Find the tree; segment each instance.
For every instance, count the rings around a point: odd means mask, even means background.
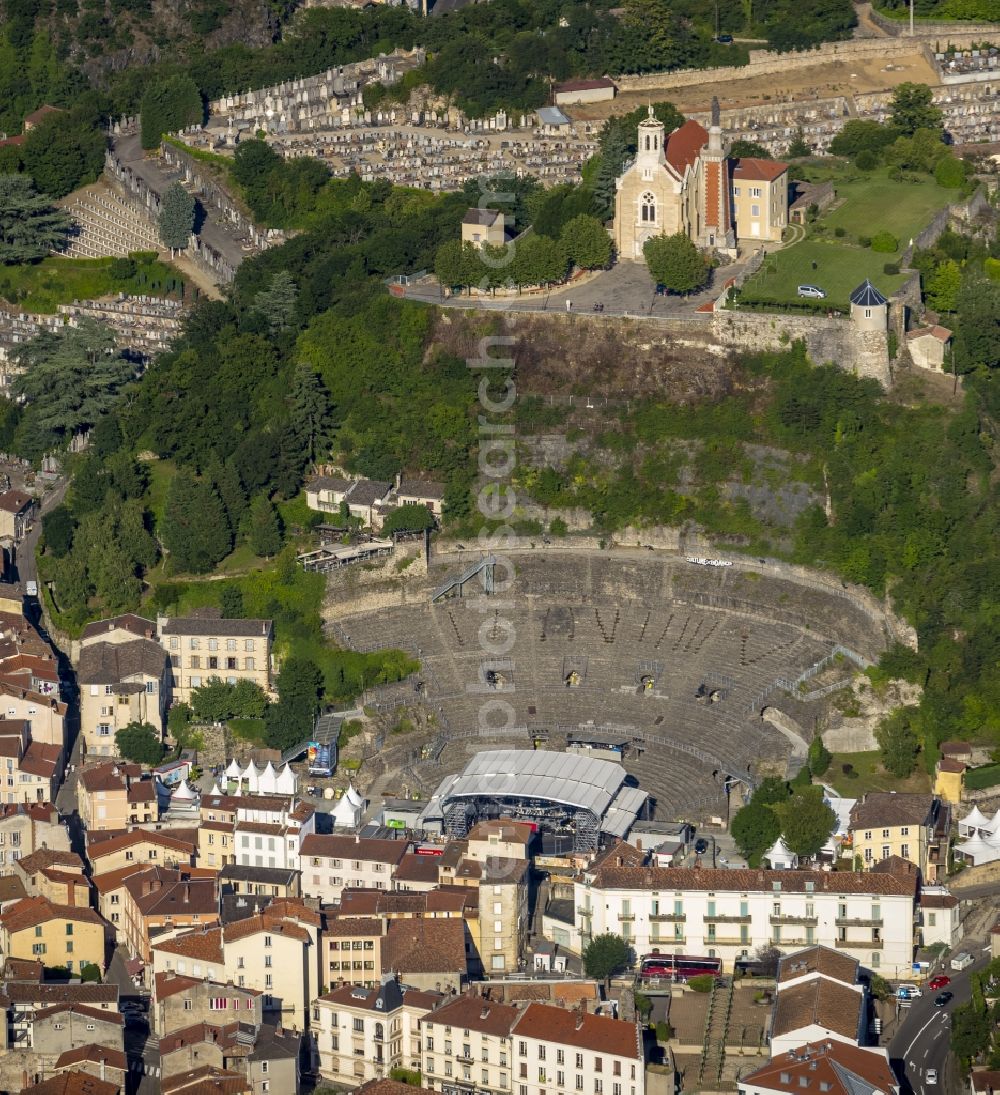
[[[262,718],[267,706],[267,695],[259,685],[249,680],[239,680],[233,685],[216,676],[208,679],[206,683],[191,691],[191,711],[196,719],[208,722],[221,722],[233,718]]]
[[[733,142],[729,152],[729,156],[734,159],[746,158],[771,159],[768,149],[758,143],[743,139],[739,139]]]
[[[646,261],[654,281],[675,293],[688,293],[701,287],[707,281],[709,268],[705,258],[685,233],[678,233],[671,236],[658,236],[647,240],[643,248]]]
[[[287,329],[292,323],[298,291],[297,284],[288,270],[279,270],[272,276],[269,286],[257,293],[250,311],[264,317],[273,333]]]
[[[585,949],[582,956],[586,977],[604,981],[606,996],[610,989],[610,979],[627,966],[630,954],[628,946],[621,936],[611,933],[605,933],[594,937]]]
[[[505,281],[508,276],[518,285],[546,285],[562,281],[566,276],[568,265],[568,258],[562,242],[532,233],[524,237],[517,245],[513,262],[508,270],[501,267],[500,272]]]
[[[989,1045],[994,1032],[989,1014],[983,1009],[976,1006],[974,1001],[954,1009],[951,1015],[951,1048],[957,1058],[966,1066],[984,1052]]]
[[[836,826],[837,821],[834,810],[824,801],[822,787],[807,786],[798,789],[784,805],[777,808],[782,827],[782,837],[789,850],[799,857],[814,857],[826,843]]]
[[[731,824],[731,833],[736,844],[751,866],[758,865],[763,854],[775,843],[781,832],[781,826],[775,811],[766,805],[752,801],[737,812]]]
[[[79,187],[92,182],[100,176],[104,166],[106,139],[101,128],[91,125],[77,114],[60,111],[45,118],[28,132],[21,150],[25,171],[31,176],[39,190],[56,198],[63,197]]]
[[[125,358],[117,347],[114,332],[107,326],[90,319],[82,319],[78,326],[43,332],[17,349],[14,355],[20,370],[11,385],[16,395],[29,403],[29,420],[34,427],[49,430],[65,440],[91,427],[116,405],[125,386],[135,378],[135,366]]]
[[[272,503],[266,495],[260,494],[255,497],[250,506],[249,517],[248,544],[256,555],[269,558],[278,553],[282,545],[282,536],[278,516]]]
[[[61,503],[42,516],[42,526],[45,549],[57,558],[64,558],[71,550],[73,538],[77,525],[76,521],[71,510],[65,503]]]
[[[781,955],[779,948],[772,943],[762,943],[755,949],[755,960],[759,965],[763,976],[772,979],[776,978]]]
[[[390,513],[384,522],[381,529],[381,535],[388,536],[396,532],[415,532],[435,528],[435,517],[425,504],[408,503],[398,507]]]
[[[833,155],[855,158],[863,151],[868,151],[878,157],[886,147],[896,140],[898,133],[894,128],[869,120],[853,119],[846,122],[831,141],[830,150]]]
[[[606,267],[611,257],[611,240],[607,231],[597,218],[584,214],[580,214],[564,224],[560,237],[562,244],[571,263],[582,269],[597,269]]]
[[[789,158],[793,159],[806,157],[812,154],[812,148],[806,141],[804,137],[804,132],[801,126],[797,130],[796,134],[789,146],[787,154]]]
[[[884,719],[874,733],[880,749],[882,765],[889,774],[901,779],[909,777],[914,769],[919,748],[919,739],[911,723],[913,709],[903,708],[894,712]]]
[[[961,289],[958,305],[959,330],[956,339],[956,361],[961,371],[969,371],[977,367],[994,368],[1000,364],[1000,286],[974,273],[967,278]]]
[[[170,249],[172,258],[175,251],[184,251],[188,246],[195,221],[195,200],[179,182],[172,182],[163,195],[158,221],[158,227],[160,238],[164,245]]]
[[[938,265],[926,281],[925,296],[928,304],[938,312],[953,312],[957,310],[962,281],[962,272],[959,264],[952,259],[948,259]]]
[[[333,434],[331,419],[331,401],[329,392],[322,380],[309,364],[301,363],[295,369],[289,403],[294,433],[303,446],[305,458],[309,463],[315,462],[319,449],[328,447]]]
[[[204,105],[197,85],[190,75],[179,74],[150,82],[143,95],[140,106],[142,148],[149,150],[158,148],[163,134],[178,131],[188,126],[201,123],[204,117]]]
[[[966,175],[966,169],[963,161],[950,154],[940,156],[934,168],[935,181],[941,186],[948,189],[959,189],[965,181]]]
[[[116,733],[115,738],[118,753],[126,759],[145,766],[151,767],[156,765],[161,761],[164,751],[160,736],[151,724],[134,721]]]
[[[226,619],[240,619],[245,618],[245,605],[242,591],[238,585],[226,584],[222,589],[220,597],[222,617]]]
[[[873,972],[870,977],[869,983],[870,991],[875,998],[881,1000],[887,1000],[895,997],[895,992],[891,985],[882,977],[878,974]]]
[[[276,684],[280,699],[287,702],[301,702],[307,704],[314,710],[318,707],[324,684],[322,672],[316,664],[308,658],[292,655],[284,661],[276,679]]]
[[[904,136],[911,136],[919,129],[940,129],[942,122],[942,112],[933,102],[933,93],[927,85],[905,82],[895,88],[890,106],[893,127]]]
[[[135,572],[135,566],[117,541],[112,540],[104,545],[95,545],[88,558],[87,569],[94,585],[95,592],[110,615],[137,606],[141,595],[142,586]]]
[[[827,770],[832,760],[832,756],[825,746],[820,734],[817,734],[809,745],[808,756],[809,769],[814,776],[822,776]]]
[[[0,263],[9,265],[37,261],[53,250],[60,250],[72,225],[72,221],[67,213],[52,206],[48,196],[36,193],[31,179],[23,175],[0,175]]]
[[[436,252],[434,264],[435,275],[442,286],[454,289],[467,286],[472,282],[473,278],[471,274],[472,266],[466,249],[471,246],[458,239],[453,239],[442,243]]]
[[[189,470],[181,469],[171,482],[158,532],[165,548],[171,553],[177,570],[199,573],[209,572],[232,549],[232,535],[221,500],[210,484],[198,479]]]

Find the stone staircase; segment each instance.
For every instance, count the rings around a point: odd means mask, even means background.
[[[124,199],[101,181],[69,195],[60,205],[74,218],[76,230],[69,240],[64,253],[68,256],[79,258],[124,257],[134,251],[161,251],[161,245],[157,230],[138,206]]]
[[[720,1090],[724,1064],[729,1021],[733,1001],[734,981],[731,977],[726,986],[714,985],[706,1019],[705,1037],[699,1071],[699,1089],[710,1090]]]

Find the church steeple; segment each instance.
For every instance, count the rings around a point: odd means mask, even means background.
[[[708,148],[710,152],[720,154],[723,152],[722,143],[721,114],[719,102],[717,96],[713,96],[711,104],[711,119],[709,133],[709,141]]]
[[[665,141],[665,127],[654,115],[652,105],[648,106],[648,116],[638,125],[637,160],[637,165],[641,167],[651,167],[665,163],[664,147]]]

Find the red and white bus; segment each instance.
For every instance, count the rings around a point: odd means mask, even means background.
[[[640,978],[644,980],[664,979],[674,981],[687,981],[693,977],[706,974],[718,977],[721,973],[721,960],[717,958],[687,955],[683,954],[653,952],[643,957],[640,966]]]

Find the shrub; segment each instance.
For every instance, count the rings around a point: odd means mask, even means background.
[[[888,178],[892,181],[898,182],[902,180],[903,174],[901,167],[894,165],[888,170]]]
[[[957,189],[963,185],[966,173],[964,163],[951,155],[943,155],[938,161],[934,169],[934,177],[938,184],[944,188]]]
[[[849,778],[854,774],[854,769],[852,764],[848,763],[845,763],[841,765],[842,774]]]
[[[885,263],[883,267],[883,272],[887,275],[898,275],[900,272],[900,266],[896,263]]]
[[[846,234],[846,230],[843,226],[837,225],[834,230],[834,235],[839,238],[843,238]]]
[[[875,234],[871,240],[871,249],[876,252],[883,253],[893,253],[898,250],[899,242],[897,238],[888,231],[883,230]]]
[[[555,517],[550,521],[549,528],[550,535],[558,537],[566,537],[568,530],[567,522],[561,517]]]
[[[878,165],[878,156],[872,149],[864,149],[858,153],[855,161],[855,165],[859,170],[867,172],[875,169]]]
[[[409,1086],[419,1087],[421,1084],[421,1072],[401,1067],[394,1067],[390,1069],[389,1078]]]
[[[704,974],[690,978],[687,983],[689,988],[696,992],[703,993],[711,992],[714,986],[715,978],[713,974]]]
[[[866,248],[870,247],[872,242],[871,237],[865,236],[858,236],[858,242],[861,247]]]
[[[663,1043],[667,1042],[672,1036],[673,1032],[671,1026],[666,1021],[660,1020],[655,1025],[655,1029],[657,1041]]]
[[[80,977],[82,982],[100,982],[101,978],[100,969],[96,964],[90,963],[85,963],[80,970]]]

